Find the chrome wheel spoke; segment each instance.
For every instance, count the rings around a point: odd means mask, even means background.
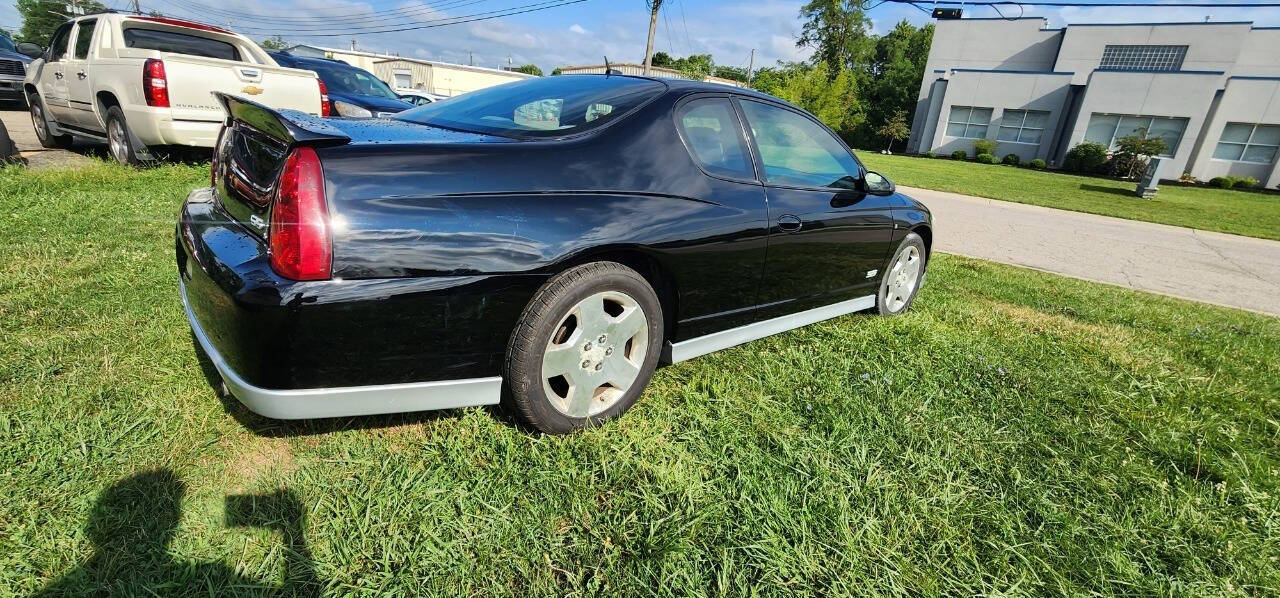
[[[570,344],[566,344],[548,348],[544,354],[542,371],[544,378],[550,378],[561,375],[570,378],[573,373],[581,370],[580,348]]]
[[[548,341],[542,357],[543,387],[549,402],[564,415],[577,418],[588,417],[602,412],[615,405],[635,383],[648,350],[647,336],[648,322],[644,311],[635,299],[621,292],[605,291],[582,299],[566,313]]]
[[[627,391],[639,375],[640,367],[620,355],[618,359],[608,360],[602,374],[603,381],[608,383],[611,386],[621,392]]]
[[[639,306],[626,308],[622,314],[612,320],[609,325],[607,334],[612,338],[616,338],[617,342],[622,343],[634,337],[647,327],[647,321]]]

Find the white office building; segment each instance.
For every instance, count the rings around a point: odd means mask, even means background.
[[[1140,130],[1163,137],[1169,149],[1163,177],[1173,179],[1186,172],[1202,180],[1222,175],[1251,176],[1271,187],[1280,186],[1280,28],[1255,27],[1249,22],[1082,24],[1051,30],[1043,18],[938,20],[920,91],[908,151],[948,154],[959,148],[972,155],[975,138],[998,141],[997,157],[1014,152],[1026,162],[1037,157],[1057,166],[1070,148],[1083,141],[1094,141],[1114,147],[1115,140]]]

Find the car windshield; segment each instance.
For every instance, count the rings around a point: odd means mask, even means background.
[[[550,138],[574,134],[602,126],[635,108],[662,91],[666,85],[652,80],[620,76],[576,75],[561,75],[529,79],[470,92],[453,101],[436,102],[400,113],[396,119],[460,130],[520,138]]]
[[[315,71],[324,82],[329,91],[348,95],[382,97],[383,98],[398,99],[397,95],[383,82],[369,72],[344,64],[310,62],[299,66],[302,68]]]
[[[6,36],[0,34],[0,51],[17,52],[16,47],[14,43]]]

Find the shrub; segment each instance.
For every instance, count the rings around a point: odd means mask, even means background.
[[[1032,169],[1043,169],[1047,168],[1046,162],[1042,159],[1037,158],[1032,160],[1029,164]]]
[[[1139,129],[1136,134],[1123,137],[1116,140],[1117,149],[1112,160],[1112,174],[1126,179],[1137,179],[1146,171],[1150,157],[1162,154],[1168,151],[1167,143],[1159,136],[1146,137],[1147,129]]]
[[[926,152],[925,152],[924,156],[928,158],[936,158],[936,154],[932,151],[928,151]]]
[[[975,155],[990,154],[994,155],[997,145],[996,141],[984,139],[978,139],[973,142]]]
[[[1245,177],[1234,177],[1235,183],[1233,188],[1253,189],[1258,188],[1259,182],[1256,178],[1249,176]]]
[[[984,153],[976,156],[975,159],[977,162],[985,164],[995,164],[998,162],[997,158],[993,155],[989,153]]]
[[[1219,176],[1211,179],[1208,183],[1212,186],[1224,189],[1231,189],[1235,183],[1234,177],[1223,176]]]
[[[1011,153],[1005,155],[1002,160],[1002,163],[1007,165],[1018,166],[1021,164],[1021,158],[1016,154]]]
[[[951,155],[952,159],[959,160],[967,160],[967,153],[963,150],[954,150]]]
[[[1063,166],[1066,170],[1077,172],[1096,173],[1102,172],[1108,161],[1107,150],[1106,146],[1093,142],[1084,142],[1073,147],[1065,156]]]

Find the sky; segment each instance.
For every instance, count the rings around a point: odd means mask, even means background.
[[[489,67],[534,63],[547,72],[556,66],[601,64],[606,55],[611,62],[642,62],[649,16],[644,0],[592,0],[501,18],[398,33],[357,34],[334,37],[309,37],[306,29],[334,28],[323,17],[366,20],[353,26],[407,26],[413,23],[531,4],[534,0],[140,0],[143,9],[225,26],[258,40],[278,33],[289,42],[347,48],[355,39],[358,49]],[[756,68],[809,57],[809,51],[794,45],[802,24],[797,15],[804,0],[761,0],[753,2],[710,0],[665,0],[658,25],[654,48],[676,56],[710,52],[718,65],[746,67],[753,48]],[[1044,16],[1053,28],[1072,23],[1125,22],[1199,22],[1208,17],[1215,21],[1252,21],[1261,26],[1280,26],[1280,8],[1110,8],[1027,8],[1024,16]],[[883,34],[904,18],[916,25],[928,23],[930,15],[910,6],[887,3],[869,10],[875,32]],[[21,24],[11,0],[0,0],[0,28],[15,29]],[[965,7],[965,17],[997,17],[990,8]],[[411,11],[413,15],[367,20],[387,10]],[[131,0],[101,0],[112,8],[125,9]],[[1004,9],[1012,17],[1020,13],[1018,7]]]

